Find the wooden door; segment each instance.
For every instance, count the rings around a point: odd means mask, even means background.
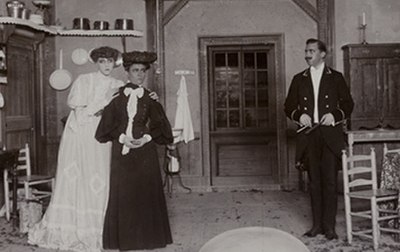
[[[5,89],[4,95],[5,99],[4,116],[4,124],[3,139],[5,139],[5,146],[9,149],[23,147],[25,143],[29,143],[31,150],[32,164],[35,164],[36,145],[34,132],[35,128],[35,117],[34,82],[34,72],[35,66],[33,45],[30,40],[17,37],[10,37],[8,43],[7,49],[8,77],[8,83]]]
[[[234,185],[275,184],[279,182],[278,165],[276,98],[274,55],[271,46],[253,46],[249,45],[235,46],[214,46],[208,48],[209,66],[209,98],[210,118],[209,122],[211,175],[211,185]]]

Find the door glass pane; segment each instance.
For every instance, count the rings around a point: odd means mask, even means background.
[[[214,124],[217,129],[234,128],[242,130],[246,130],[246,128],[268,128],[270,121],[268,111],[270,103],[269,96],[271,83],[268,83],[268,49],[257,49],[245,48],[245,50],[240,46],[230,46],[224,51],[219,48],[213,52],[212,65],[214,74],[213,78],[214,86],[213,90],[214,100],[213,108],[214,114]]]
[[[239,87],[240,83],[240,76],[238,71],[232,71],[228,72],[228,73],[227,77],[226,77],[230,87],[232,86]]]
[[[223,128],[227,127],[227,111],[225,110],[218,110],[217,113],[216,124],[217,128]]]
[[[239,65],[239,58],[238,53],[229,53],[228,56],[228,66],[231,67],[238,67]]]
[[[244,53],[244,68],[248,68],[253,69],[255,68],[255,58],[254,53]]]
[[[227,95],[226,91],[217,91],[216,96],[216,108],[226,108],[226,102],[227,98],[226,95]]]
[[[269,122],[268,119],[268,110],[266,109],[259,109],[258,112],[258,119],[259,125],[257,126],[262,127],[268,127]]]
[[[261,107],[268,107],[268,90],[266,89],[258,89],[258,105],[259,109]]]
[[[245,102],[245,106],[246,108],[250,107],[254,107],[256,106],[256,102],[255,91],[253,90],[246,90],[245,93],[245,99],[244,97]]]
[[[237,71],[235,72],[230,72],[230,76],[228,86],[229,84],[229,106],[230,108],[234,107],[235,108],[239,108],[240,104],[240,102],[239,104],[241,92],[240,85],[239,72]]]
[[[257,68],[260,69],[267,69],[267,54],[264,52],[260,53],[257,53]]]
[[[251,110],[247,109],[246,111],[245,109],[245,127],[251,128],[252,127],[256,127],[257,125],[257,111],[253,109]]]
[[[246,88],[255,88],[255,72],[253,71],[246,71],[245,70],[243,79],[245,87]]]
[[[240,102],[239,103],[240,95],[239,89],[231,89],[229,93],[229,107],[232,108],[239,108]]]
[[[267,80],[268,76],[267,74],[268,72],[266,71],[258,71],[257,74],[257,84],[258,88],[263,88],[267,87],[268,83],[268,78]]]
[[[222,67],[226,66],[225,58],[225,54],[223,53],[216,53],[215,56],[215,66],[218,67]]]
[[[218,90],[226,90],[226,79],[225,81],[223,72],[219,71],[216,71],[215,74],[215,89]]]
[[[230,110],[229,113],[229,127],[232,128],[236,128],[240,126],[240,122],[239,111],[237,110]]]

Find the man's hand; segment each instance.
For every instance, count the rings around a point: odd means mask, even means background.
[[[312,121],[310,116],[306,114],[302,114],[299,120],[300,124],[304,126],[311,127],[312,125]]]
[[[159,97],[156,92],[152,91],[151,93],[150,91],[150,95],[149,93],[150,98],[156,101],[160,100],[159,99]]]
[[[331,113],[327,113],[322,116],[320,124],[321,123],[322,125],[329,126],[334,126],[335,121],[333,115]]]

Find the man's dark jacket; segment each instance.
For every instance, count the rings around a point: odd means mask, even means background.
[[[345,146],[345,137],[343,133],[343,126],[342,121],[349,118],[354,106],[354,104],[348,87],[341,73],[325,66],[320,82],[318,98],[318,102],[319,122],[324,114],[330,113],[334,116],[335,122],[335,126],[320,126],[324,140],[335,155],[340,159],[341,151]],[[302,114],[308,114],[313,120],[314,106],[314,101],[313,86],[311,77],[310,68],[309,68],[295,75],[291,83],[285,103],[285,112],[288,117],[300,125],[299,120]],[[297,135],[296,157],[296,161],[300,161],[303,157],[303,155],[306,150],[308,142],[308,136],[304,133],[307,131],[303,131]]]

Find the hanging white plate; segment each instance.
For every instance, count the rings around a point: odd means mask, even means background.
[[[1,92],[0,94],[0,108],[3,108],[4,106],[5,101],[4,103],[4,98]]]
[[[88,59],[88,52],[84,49],[80,48],[76,48],[72,53],[71,57],[73,62],[77,65],[82,65],[86,63],[87,63]]]

